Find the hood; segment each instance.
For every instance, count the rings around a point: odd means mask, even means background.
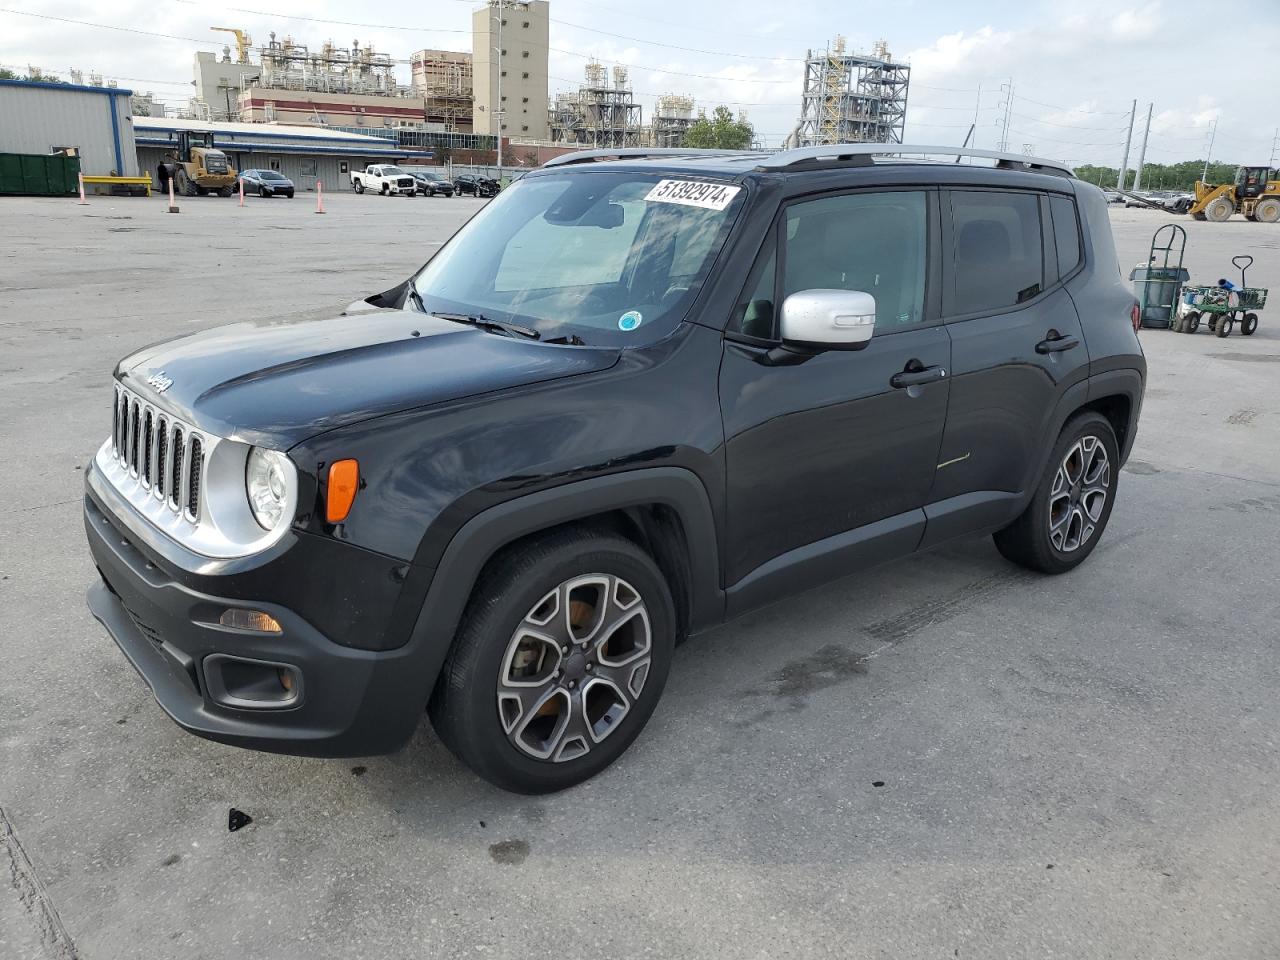
[[[497,335],[411,311],[387,309],[351,316],[282,323],[239,323],[152,345],[120,361],[115,374],[129,389],[216,435],[284,450],[307,438],[347,424],[403,410],[606,369],[618,362],[618,349],[563,346]],[[160,395],[148,383],[148,377],[173,381]]]

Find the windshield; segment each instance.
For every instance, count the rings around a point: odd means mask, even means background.
[[[274,171],[261,171],[259,174],[260,178],[267,180],[285,180],[286,178],[281,174]]]
[[[471,220],[423,269],[413,282],[427,312],[473,314],[535,328],[544,340],[576,336],[590,344],[636,345],[661,338],[681,320],[693,301],[743,202],[743,188],[731,184],[618,171],[565,173],[528,176],[509,187]]]
[[[386,166],[382,168],[382,176],[392,176],[405,175],[405,172],[401,168],[394,166]]]

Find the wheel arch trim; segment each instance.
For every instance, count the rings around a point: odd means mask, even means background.
[[[659,504],[672,507],[684,527],[689,563],[690,632],[722,621],[726,596],[721,588],[718,534],[707,490],[698,475],[680,467],[654,467],[575,481],[496,504],[471,518],[453,536],[441,556],[412,629],[408,644],[419,649],[424,661],[424,691],[429,691],[452,643],[468,601],[484,565],[504,547],[524,537],[568,523],[635,507]]]

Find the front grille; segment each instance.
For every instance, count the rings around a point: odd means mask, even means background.
[[[403,188],[406,187],[413,187],[416,183],[411,179],[401,179],[398,181],[398,185]]]
[[[128,475],[127,480],[146,490],[192,524],[198,524],[204,513],[202,495],[204,486],[205,442],[196,431],[117,385],[113,417],[112,453]]]

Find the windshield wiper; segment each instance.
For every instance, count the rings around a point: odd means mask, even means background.
[[[495,320],[479,314],[474,315],[440,312],[429,312],[429,315],[455,322],[467,324],[491,332],[522,336],[531,339],[540,339],[540,332],[534,328],[513,323]],[[421,300],[414,290],[415,302],[421,305]]]

